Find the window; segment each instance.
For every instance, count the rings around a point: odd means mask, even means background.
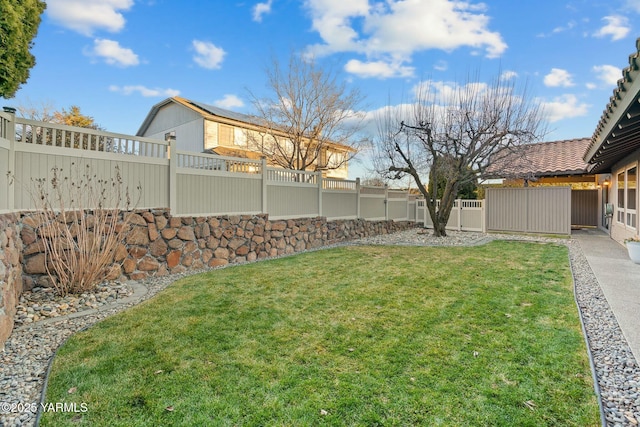
[[[625,203],[624,205],[625,185],[625,175],[624,171],[617,174],[617,180],[617,221],[624,224],[624,211]]]
[[[637,166],[627,170],[626,191],[626,225],[632,228],[636,228],[636,194],[637,172]]]
[[[617,186],[616,219],[619,224],[633,229],[637,229],[637,190],[637,166],[633,166],[621,171],[617,175]]]
[[[219,124],[218,135],[218,145],[225,146],[229,147],[234,145],[234,129],[232,126],[221,124]]]

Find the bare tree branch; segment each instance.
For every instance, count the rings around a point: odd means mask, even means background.
[[[356,155],[363,140],[356,137],[362,126],[362,114],[358,112],[358,107],[364,98],[357,89],[348,89],[346,85],[338,80],[338,75],[330,69],[321,68],[313,59],[306,59],[293,53],[285,68],[275,58],[267,71],[267,85],[271,93],[270,97],[260,99],[250,92],[257,113],[267,130],[265,136],[260,138],[249,138],[253,149],[261,151],[270,162],[285,168],[299,170],[323,170],[340,168]]]
[[[406,174],[412,176],[426,200],[436,236],[445,236],[448,219],[459,190],[461,186],[484,177],[489,163],[517,150],[520,145],[539,141],[545,135],[545,125],[540,107],[529,96],[525,87],[517,92],[514,81],[497,77],[489,85],[467,79],[464,83],[445,88],[433,82],[424,82],[418,86],[415,102],[393,116],[391,107],[387,108],[387,115],[378,118],[379,133],[376,158],[377,172],[387,178],[399,179]],[[427,177],[430,182],[445,182],[443,195],[438,209],[433,195],[428,192],[423,182]]]

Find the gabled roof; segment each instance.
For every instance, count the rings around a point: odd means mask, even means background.
[[[235,112],[206,104],[176,96],[168,98],[153,106],[143,123],[138,131],[137,136],[143,135],[161,108],[171,103],[175,103],[190,109],[206,118],[210,118],[219,117],[257,126],[262,126],[263,121],[259,117]]]
[[[493,177],[512,178],[528,178],[550,176],[562,176],[586,174],[589,165],[583,160],[582,156],[590,142],[589,138],[554,141],[522,145],[514,148],[508,153],[497,156],[487,169],[487,174]]]
[[[215,120],[216,117],[247,124],[253,127],[266,128],[266,121],[261,117],[239,113],[180,97],[177,96],[168,98],[153,106],[136,134],[142,137],[161,108],[171,103],[175,103],[190,109],[195,112],[201,115],[206,119]],[[343,144],[331,142],[327,142],[326,145],[343,151],[356,152],[354,148]],[[273,128],[271,129],[282,135],[285,135],[285,130]]]
[[[607,172],[617,162],[634,151],[640,149],[640,37],[636,41],[636,52],[629,56],[629,66],[622,70],[622,77],[617,83],[617,87],[613,92],[593,135],[589,146],[584,155],[584,160],[591,164],[590,171],[595,172]]]

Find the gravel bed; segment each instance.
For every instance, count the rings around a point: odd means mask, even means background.
[[[97,292],[77,297],[60,298],[45,290],[39,289],[24,295],[20,302],[17,327],[6,343],[4,351],[0,356],[0,426],[32,426],[36,424],[36,409],[39,405],[49,362],[57,349],[70,335],[91,325],[100,320],[150,298],[176,280],[205,270],[148,279],[140,282],[148,291],[135,302],[115,306],[115,302],[132,294],[132,286],[126,282],[100,286]],[[448,238],[437,238],[421,229],[412,229],[396,233],[357,240],[348,244],[382,244],[436,246],[470,246],[484,244],[495,239],[519,240],[553,242],[568,245],[575,284],[575,297],[582,316],[597,380],[597,389],[600,393],[606,426],[637,426],[640,422],[640,369],[625,339],[597,281],[577,241],[530,236],[489,234],[465,232],[449,232]],[[86,315],[71,318],[64,315],[83,311],[88,310]],[[54,320],[40,321],[45,318]]]
[[[60,317],[70,314],[98,308],[112,303],[117,300],[133,295],[133,288],[128,284],[115,281],[98,285],[94,292],[89,292],[78,295],[69,295],[65,297],[60,297],[55,293],[53,288],[45,288],[37,287],[32,290],[23,293],[17,306],[14,321],[16,327],[35,322],[48,318]]]

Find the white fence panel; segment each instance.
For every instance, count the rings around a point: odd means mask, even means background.
[[[484,205],[484,200],[472,200],[456,199],[446,226],[448,230],[485,232],[486,219]],[[423,222],[426,228],[433,228],[433,224],[424,199],[417,200],[417,220]],[[436,205],[439,206],[439,200]]]

